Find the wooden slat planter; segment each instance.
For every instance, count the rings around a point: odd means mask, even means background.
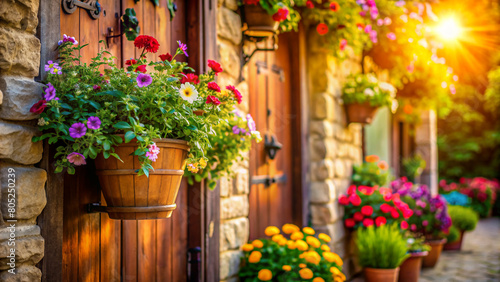
[[[375,114],[378,109],[378,107],[371,106],[368,102],[367,102],[359,104],[355,103],[346,105],[347,118],[349,123],[356,123],[367,124],[371,123],[373,118]]]
[[[123,162],[113,157],[106,159],[100,154],[95,160],[96,170],[105,200],[108,206],[107,211],[110,218],[115,219],[133,220],[138,219],[154,219],[169,218],[176,207],[175,202],[186,164],[186,160],[189,149],[186,141],[170,139],[159,139],[154,141],[160,149],[157,161],[153,163],[154,171],[150,171],[149,177],[143,175],[139,176],[136,172],[140,167],[139,158],[132,155],[138,147],[135,142],[121,144],[115,148],[115,152],[119,155]]]

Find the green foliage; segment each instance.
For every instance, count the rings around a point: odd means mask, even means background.
[[[417,253],[421,252],[430,251],[431,249],[430,245],[426,244],[425,243],[425,237],[418,237],[414,234],[408,233],[406,238],[407,242],[408,250],[409,253]]]
[[[419,177],[422,173],[426,166],[426,162],[425,161],[420,154],[415,154],[415,155],[411,157],[405,158],[402,161],[402,169],[403,167],[402,175],[407,177],[410,182],[415,182],[415,179]]]
[[[474,230],[479,220],[479,215],[473,209],[461,206],[449,206],[448,212],[452,220],[452,224],[461,231],[470,231]]]
[[[356,244],[358,252],[359,264],[364,267],[387,269],[393,269],[399,266],[409,255],[407,255],[408,249],[406,240],[397,225],[384,225],[376,228],[372,227],[358,229],[357,233]]]
[[[191,148],[188,160],[188,167],[203,168],[207,158],[206,152],[210,147],[209,135],[214,134],[214,127],[226,121],[236,102],[236,98],[228,94],[222,96],[207,87],[208,82],[214,81],[214,71],[199,76],[200,84],[190,85],[192,91],[198,93],[197,99],[190,101],[185,98],[179,89],[181,85],[180,79],[184,76],[183,72],[192,70],[185,63],[176,61],[174,57],[184,52],[179,48],[171,61],[148,61],[141,55],[134,64],[125,69],[117,68],[112,61],[116,60],[106,51],[102,50],[88,63],[83,63],[78,55],[83,46],[76,46],[69,42],[60,45],[61,71],[49,72],[47,80],[54,88],[56,99],[47,99],[47,107],[40,116],[39,125],[43,135],[35,137],[33,141],[48,140],[49,144],[58,144],[56,151],[56,172],[60,172],[66,167],[69,173],[74,172],[74,165],[66,157],[73,152],[80,153],[86,158],[95,159],[101,152],[106,159],[112,156],[118,158],[114,148],[124,140],[116,134],[123,134],[125,143],[136,139],[139,148],[133,153],[138,157],[141,164],[139,175],[148,174],[153,161],[148,155],[156,138],[169,138],[187,140]],[[87,131],[80,137],[71,137],[70,128],[80,122]],[[205,102],[207,95],[217,96],[223,104],[216,106]],[[146,75],[134,71],[140,64],[156,71]],[[98,118],[102,124],[97,128],[89,127],[89,117]],[[139,85],[141,75],[151,79],[150,85]],[[193,110],[202,110],[207,113],[203,116],[194,115]],[[153,53],[147,55],[154,60]],[[184,88],[189,83],[183,83]]]
[[[132,8],[127,8],[125,11],[124,15],[121,17],[121,21],[124,32],[125,35],[128,40],[132,41],[138,36],[140,32],[140,28],[138,19],[137,19],[135,10]]]
[[[360,165],[357,164],[353,166],[352,182],[354,185],[373,186],[383,186],[387,184],[390,176],[387,165],[386,161],[378,161],[378,156],[367,156],[367,160],[371,161],[364,162]],[[376,157],[376,160],[372,161],[372,157]]]
[[[269,15],[273,15],[277,13],[279,9],[284,9],[288,11],[288,15],[286,19],[279,22],[279,30],[282,32],[288,32],[293,30],[298,31],[298,25],[301,19],[301,17],[298,11],[294,9],[295,3],[293,0],[260,0],[257,5],[260,5]],[[249,5],[255,5],[253,4],[246,4],[247,0],[242,0],[240,4]],[[255,2],[254,0],[249,2]]]
[[[387,83],[378,81],[374,74],[359,74],[355,75],[352,75],[348,77],[343,87],[343,91],[342,98],[345,104],[362,103],[368,102],[371,106],[375,106],[379,107],[388,106],[392,108],[395,96],[395,88],[391,85]]]
[[[217,180],[224,176],[232,177],[234,173],[233,167],[237,161],[242,160],[242,154],[250,149],[252,144],[252,140],[261,141],[260,132],[255,130],[255,124],[250,114],[245,117],[240,113],[234,112],[233,117],[228,119],[228,123],[222,123],[214,128],[215,134],[209,136],[211,146],[207,152],[208,160],[207,167],[200,172],[195,174],[189,171],[184,172],[191,184],[195,180],[199,182],[203,179],[207,180],[208,188],[214,189]]]
[[[451,226],[449,232],[446,236],[447,241],[448,243],[452,243],[458,241],[460,238],[460,231],[455,225]]]

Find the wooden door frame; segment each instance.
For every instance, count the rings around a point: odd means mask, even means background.
[[[189,211],[188,218],[188,238],[190,247],[201,247],[201,269],[205,271],[200,274],[201,281],[219,281],[219,233],[220,191],[218,186],[213,190],[209,190],[202,182],[189,187],[188,200]],[[63,226],[64,176],[60,173],[55,175],[52,160],[54,152],[45,141],[43,156],[40,167],[47,171],[47,181],[46,188],[47,204],[37,220],[37,224],[41,227],[41,234],[45,241],[44,257],[38,265],[42,272],[42,281],[62,281],[63,245]],[[186,35],[190,56],[187,60],[191,66],[199,72],[206,71],[206,58],[216,58],[216,0],[186,0],[187,9],[185,17]],[[36,81],[41,81],[46,78],[46,73],[43,68],[43,62],[50,60],[57,60],[56,45],[61,36],[60,31],[60,9],[61,1],[52,0],[50,1],[40,1],[38,17],[39,23],[37,30],[37,37],[41,40],[40,74]]]

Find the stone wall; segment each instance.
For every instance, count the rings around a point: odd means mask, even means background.
[[[30,107],[42,97],[41,84],[35,82],[33,78],[38,75],[40,59],[40,41],[35,36],[38,20],[37,16],[39,5],[39,0],[1,0],[0,5],[0,179],[1,183],[0,204],[1,215],[0,220],[0,281],[41,281],[41,272],[35,265],[42,259],[44,251],[44,240],[40,234],[40,228],[36,224],[36,219],[46,205],[45,184],[47,176],[44,170],[34,167],[42,158],[42,143],[32,143],[31,139],[38,131],[36,130],[37,116],[29,112]],[[8,204],[14,198],[9,188],[15,188],[15,213],[11,214]],[[7,263],[13,260],[9,257],[15,251],[15,274],[8,273],[10,267]]]
[[[330,248],[344,259],[345,273],[349,277],[349,267],[350,255],[348,250],[349,240],[344,228],[342,219],[343,215],[343,210],[339,205],[337,200],[339,195],[346,192],[349,185],[352,172],[352,164],[362,162],[362,127],[358,124],[347,124],[344,109],[341,98],[341,89],[346,76],[352,73],[359,73],[361,65],[358,60],[346,60],[340,63],[319,46],[314,44],[321,41],[313,37],[318,36],[315,32],[310,32],[308,42],[307,68],[309,80],[310,107],[309,112],[309,146],[310,166],[309,177],[310,217],[312,225],[317,231],[326,233],[331,236]]]
[[[221,198],[220,207],[220,277],[221,281],[237,281],[237,275],[242,255],[240,247],[247,242],[249,233],[249,222],[248,220],[249,208],[248,196],[249,192],[249,186],[248,155],[246,155],[243,161],[234,167],[235,178],[225,178],[220,180],[220,190]],[[237,89],[243,94],[243,100],[239,107],[243,112],[248,112],[248,86],[246,82],[239,82],[241,70],[241,63],[240,59],[242,38],[241,27],[241,19],[237,11],[238,7],[236,0],[219,0],[217,14],[217,44],[219,59],[224,71],[219,76],[218,81],[220,85],[236,85]]]

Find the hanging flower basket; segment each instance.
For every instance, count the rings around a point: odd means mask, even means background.
[[[364,102],[366,103],[355,103],[346,105],[346,111],[347,115],[348,123],[353,123],[370,124],[372,121],[378,109],[378,107],[372,106],[371,106],[369,102]]]
[[[249,35],[267,37],[271,33],[275,33],[279,26],[279,21],[275,21],[271,15],[259,5],[244,5],[244,9],[245,21],[247,25],[246,33]]]
[[[137,142],[123,143],[115,147],[115,151],[123,161],[123,163],[115,158],[105,159],[101,154],[96,158],[95,163],[103,194],[107,204],[107,211],[111,219],[152,219],[169,218],[176,207],[175,201],[185,168],[189,147],[186,141],[170,139],[156,139],[155,142],[160,150],[157,161],[153,163],[154,170],[149,172],[149,177],[136,173],[141,167],[138,156],[132,155],[138,147]]]

